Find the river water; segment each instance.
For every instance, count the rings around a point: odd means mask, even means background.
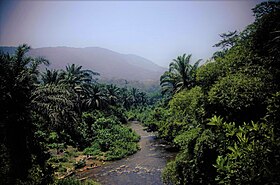
[[[165,166],[168,160],[172,159],[177,154],[173,152],[169,152],[165,150],[165,146],[158,141],[153,133],[147,132],[143,130],[143,126],[138,122],[131,122],[130,127],[138,133],[141,137],[139,143],[141,150],[134,154],[118,161],[110,162],[100,167],[83,172],[77,175],[81,178],[85,177],[94,179],[95,181],[99,182],[103,185],[163,185],[161,178],[161,172]]]

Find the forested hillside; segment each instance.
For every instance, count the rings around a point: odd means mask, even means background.
[[[162,91],[165,95],[165,100],[153,109],[138,112],[138,118],[143,120],[152,130],[158,130],[159,137],[169,142],[179,149],[179,153],[174,161],[169,162],[163,173],[164,181],[173,184],[278,184],[280,180],[280,130],[279,126],[280,104],[280,71],[279,58],[280,24],[279,20],[280,14],[280,2],[264,2],[254,7],[255,22],[239,33],[235,31],[221,34],[221,41],[214,46],[221,49],[213,54],[213,58],[198,68],[199,61],[192,65],[190,63],[191,55],[181,55],[171,63],[168,71],[161,76]]]

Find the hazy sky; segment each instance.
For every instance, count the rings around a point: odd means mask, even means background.
[[[23,43],[27,43],[34,48],[50,46],[88,47],[93,46],[102,47],[126,54],[135,54],[145,57],[162,66],[167,66],[173,59],[184,53],[193,54],[193,59],[206,59],[212,56],[212,53],[218,49],[211,47],[220,40],[219,34],[224,32],[243,29],[254,20],[251,9],[262,0],[239,0],[235,1],[231,0],[217,0],[213,1],[207,0],[189,1],[191,0],[179,1],[68,1],[44,0],[36,1],[32,0],[14,1],[1,0],[0,5],[0,45],[5,46],[16,46]]]

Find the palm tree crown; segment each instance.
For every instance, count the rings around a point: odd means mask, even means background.
[[[192,66],[190,62],[191,55],[182,54],[184,55],[180,56],[179,56],[170,63],[169,67],[169,71],[167,71],[161,76],[160,83],[162,87],[162,92],[164,93],[168,92],[173,94],[183,89],[193,87],[195,84],[195,77],[196,71],[201,60],[196,61]]]

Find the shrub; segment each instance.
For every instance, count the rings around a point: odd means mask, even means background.
[[[265,118],[265,120],[273,125],[274,125],[274,132],[277,138],[278,137],[280,136],[280,91],[276,93],[268,100],[267,112]]]
[[[93,126],[96,124],[96,134],[97,132],[96,138],[92,144],[92,146],[85,149],[84,152],[85,154],[94,155],[92,156],[100,155],[104,152],[105,160],[114,160],[122,158],[128,155],[130,155],[136,152],[139,148],[137,142],[138,142],[140,138],[132,129],[116,123],[116,122],[109,118],[99,118]]]
[[[179,93],[175,94],[169,104],[170,106],[170,110],[172,115],[175,119],[177,121],[185,122],[191,124],[203,123],[205,118],[205,112],[204,108],[205,100],[201,87],[197,86],[189,90],[185,90]]]
[[[54,185],[99,185],[99,183],[92,181],[94,180],[89,180],[81,181],[77,179],[71,178],[67,178],[58,180],[57,181]]]
[[[86,167],[86,161],[83,159],[80,160],[74,164],[74,168],[76,169],[83,168],[85,165]]]
[[[216,152],[215,137],[210,130],[206,130],[202,132],[198,129],[191,129],[183,133],[175,138],[176,143],[180,145],[181,151],[177,155],[174,161],[169,162],[163,172],[163,179],[166,183],[177,184],[215,184],[215,175],[216,171],[213,165],[215,161],[217,156]]]
[[[99,144],[100,143],[95,142],[92,144],[93,145],[84,149],[84,154],[89,155],[95,156],[100,154],[98,153],[102,152],[101,151]]]
[[[219,145],[219,154],[214,165],[218,173],[215,180],[220,184],[274,184],[280,181],[280,170],[279,166],[280,162],[280,152],[279,138],[275,138],[273,132],[273,126],[265,123],[245,123],[239,127],[234,123],[227,123],[216,117],[213,117],[208,124],[214,126],[213,130],[217,137],[217,142]]]
[[[190,128],[194,128],[205,122],[205,98],[201,88],[197,86],[189,90],[184,90],[174,95],[172,99],[169,103],[170,108],[166,111],[160,111],[166,116],[160,115],[162,117],[166,119],[158,122],[159,130],[159,136],[164,139],[168,141],[173,141],[174,138]]]
[[[258,120],[264,116],[265,110],[265,103],[266,97],[268,93],[265,85],[261,78],[255,77],[250,76],[239,73],[240,74],[230,75],[223,78],[212,87],[209,93],[209,100],[210,105],[207,109],[213,114],[217,114],[221,116],[226,118],[226,120],[233,121],[240,123],[247,121],[254,120]]]
[[[224,122],[222,118],[214,116],[210,119],[208,125],[212,128],[202,131],[199,129],[192,129],[183,133],[175,138],[175,142],[180,145],[181,150],[174,160],[168,164],[163,173],[164,182],[170,182],[174,184],[260,184],[276,184],[280,179],[280,149],[279,138],[275,138],[273,132],[273,126],[265,123],[245,123],[239,126],[233,122],[231,123]]]
[[[225,76],[226,72],[224,70],[224,63],[220,60],[216,61],[213,61],[206,63],[200,67],[198,69],[196,75],[196,80],[197,82],[202,88],[205,92],[209,91],[213,84],[215,84],[221,77]]]

